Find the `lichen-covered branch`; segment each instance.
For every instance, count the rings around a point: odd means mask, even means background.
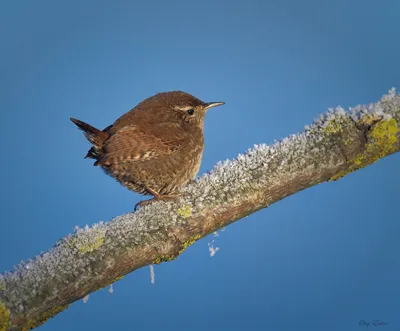
[[[299,134],[293,135],[270,146],[258,145],[233,160],[220,163],[213,170],[185,188],[186,196],[174,202],[157,202],[136,212],[117,217],[109,222],[96,224],[91,227],[79,228],[73,233],[59,240],[53,248],[37,257],[19,264],[13,271],[0,274],[0,331],[13,330],[26,330],[34,328],[88,294],[112,283],[134,270],[144,266],[173,260],[195,241],[235,221],[288,196],[313,185],[338,179],[400,149],[400,96],[392,90],[377,103],[366,106],[358,106],[347,111],[340,108],[330,110]]]

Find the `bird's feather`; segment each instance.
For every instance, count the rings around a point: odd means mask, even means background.
[[[109,138],[104,144],[103,148],[104,154],[94,165],[107,166],[116,163],[124,163],[136,161],[145,161],[166,156],[179,151],[184,142],[184,136],[182,136],[182,128],[176,123],[159,123],[159,124],[146,126],[132,125],[124,127]]]

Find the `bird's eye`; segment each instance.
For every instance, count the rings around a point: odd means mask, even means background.
[[[187,111],[189,115],[193,115],[194,113],[194,109],[192,108]]]

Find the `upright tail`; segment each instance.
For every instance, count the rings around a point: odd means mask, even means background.
[[[88,124],[84,122],[74,118],[69,118],[79,129],[83,131],[84,134],[87,139],[93,146],[88,152],[85,158],[92,158],[97,159],[103,154],[102,149],[104,142],[109,138],[109,134],[103,131],[99,130]]]

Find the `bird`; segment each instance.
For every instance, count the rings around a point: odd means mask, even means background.
[[[182,91],[171,91],[156,94],[144,100],[104,129],[100,130],[80,120],[71,117],[70,119],[84,134],[87,139],[92,145],[85,157],[96,160],[93,166],[99,166],[108,174],[128,189],[143,195],[153,195],[152,199],[141,201],[136,204],[134,208],[143,207],[157,200],[169,200],[174,199],[182,195],[181,190],[188,183],[194,180],[200,168],[204,147],[204,121],[207,110],[225,104],[224,102],[204,102],[190,94]]]

